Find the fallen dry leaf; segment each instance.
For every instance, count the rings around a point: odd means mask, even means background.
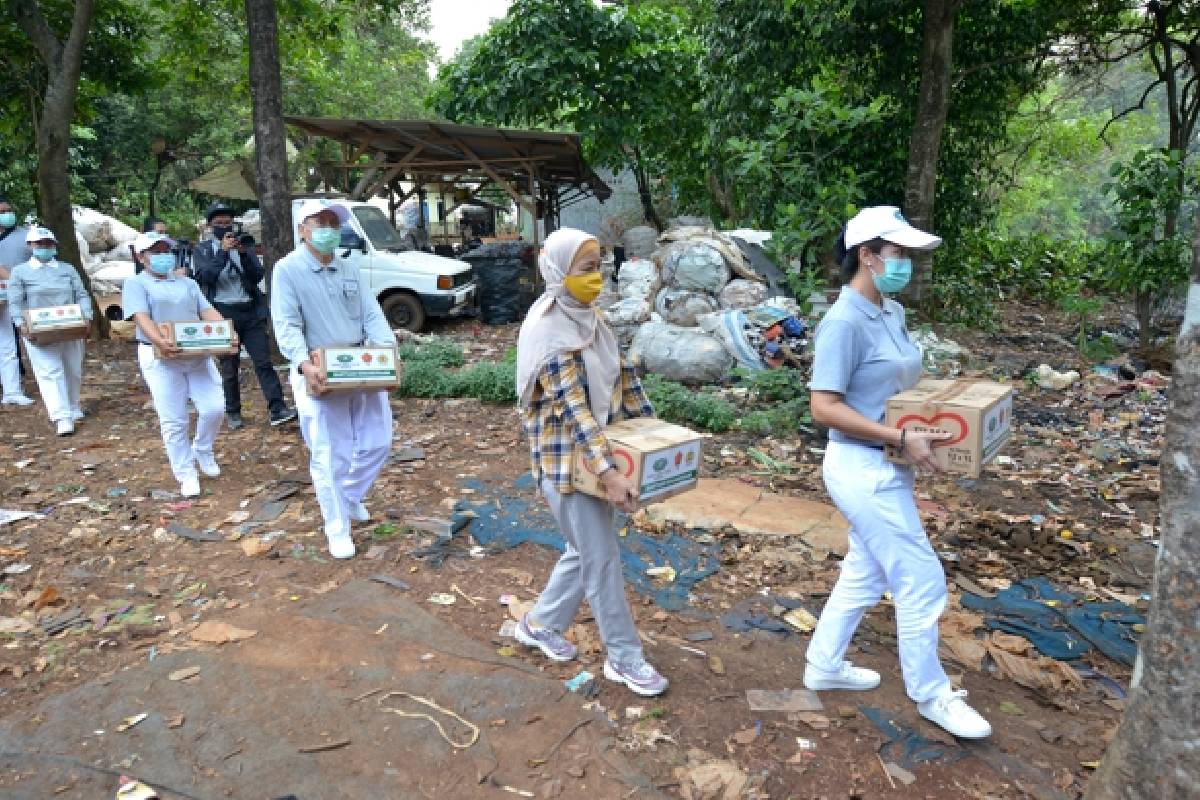
[[[265,541],[257,537],[252,537],[240,540],[239,544],[245,555],[249,557],[253,557],[269,553],[274,548],[274,540],[269,541]]]
[[[168,676],[169,681],[181,681],[195,676],[199,674],[201,670],[200,667],[193,666],[180,669],[172,672]]]
[[[202,623],[190,632],[191,638],[196,641],[217,644],[240,641],[255,636],[258,631],[241,629],[224,622],[208,620]]]

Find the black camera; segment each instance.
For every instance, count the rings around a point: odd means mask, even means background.
[[[239,249],[252,248],[256,245],[256,241],[252,235],[246,232],[243,226],[240,222],[236,221],[231,225],[225,226],[214,226],[212,229],[214,239],[221,242],[227,235],[233,235],[237,238]]]

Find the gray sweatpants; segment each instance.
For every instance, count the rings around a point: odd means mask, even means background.
[[[606,501],[578,492],[561,495],[548,480],[542,479],[541,489],[564,537],[566,550],[557,563],[531,614],[536,623],[561,633],[569,629],[582,601],[586,598],[596,621],[610,661],[625,663],[641,660],[643,656],[641,644],[627,600],[612,505]]]

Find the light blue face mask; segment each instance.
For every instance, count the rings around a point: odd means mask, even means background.
[[[310,243],[314,249],[323,254],[331,254],[336,250],[341,238],[341,234],[340,229],[320,227],[312,229],[310,236]]]
[[[883,257],[884,271],[882,275],[872,272],[873,281],[877,289],[883,294],[893,294],[901,291],[910,283],[912,272],[912,263],[911,258],[905,257]]]
[[[48,262],[54,259],[57,253],[56,248],[50,247],[52,248],[32,248],[31,252],[34,257],[43,262]]]
[[[16,226],[16,214],[10,211],[8,212],[0,212],[0,227],[5,228],[11,228]]]
[[[176,260],[174,254],[170,253],[152,253],[149,257],[149,268],[155,275],[166,276],[176,267]]]

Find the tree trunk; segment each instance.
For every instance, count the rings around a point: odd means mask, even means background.
[[[664,225],[653,204],[653,200],[648,177],[640,150],[634,147],[633,152],[634,159],[633,170],[643,211],[645,221],[660,231],[664,230]]]
[[[90,279],[83,267],[83,255],[79,251],[72,214],[69,168],[70,129],[81,72],[83,53],[92,18],[94,0],[76,0],[69,34],[65,42],[59,41],[45,19],[37,2],[11,0],[8,4],[12,16],[34,45],[46,69],[47,81],[36,137],[38,154],[37,179],[41,222],[56,233],[59,260],[71,263],[77,271],[89,295],[93,313],[92,333],[99,338],[108,338],[110,326],[93,293]]]
[[[249,79],[253,108],[256,180],[262,218],[262,231],[266,282],[269,292],[271,272],[275,263],[293,249],[291,202],[287,164],[286,131],[283,114],[277,15],[274,0],[245,0],[249,39]]]
[[[1195,753],[1200,730],[1200,664],[1200,439],[1195,432],[1200,429],[1200,223],[1193,238],[1192,283],[1177,348],[1161,466],[1161,534],[1151,606],[1122,723],[1087,790],[1085,800],[1183,800],[1200,796],[1200,762]]]
[[[952,52],[954,21],[961,0],[925,0],[918,103],[911,136],[905,190],[905,213],[913,225],[924,230],[932,230],[934,213],[940,143],[949,108],[952,73]],[[914,276],[904,297],[912,304],[920,304],[932,281],[932,255],[927,253],[914,253]]]
[[[1135,310],[1138,323],[1139,346],[1144,355],[1149,349],[1152,324],[1154,292],[1139,289],[1135,294]]]

